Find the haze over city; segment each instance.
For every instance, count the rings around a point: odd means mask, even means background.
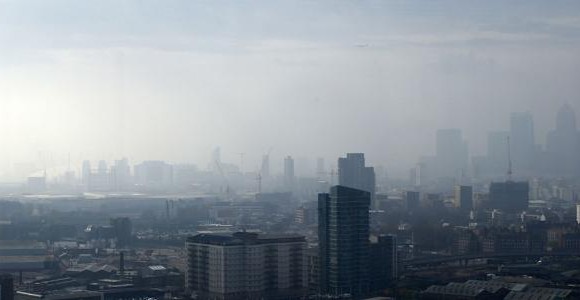
[[[15,164],[42,161],[50,167],[66,166],[70,159],[78,173],[83,159],[110,160],[128,156],[133,163],[151,159],[193,163],[205,169],[214,147],[221,147],[223,160],[238,164],[242,152],[246,171],[258,170],[262,155],[272,149],[272,169],[282,170],[282,157],[308,158],[313,166],[317,156],[334,163],[335,158],[346,152],[364,152],[370,164],[386,166],[390,176],[405,177],[421,156],[434,154],[436,128],[460,128],[473,156],[485,154],[487,131],[509,129],[510,112],[529,111],[534,116],[536,140],[544,145],[546,134],[555,127],[556,112],[565,102],[580,113],[580,59],[579,54],[580,4],[573,1],[537,1],[515,2],[495,1],[251,1],[247,2],[157,1],[7,1],[0,1],[0,166],[8,181]]]
[[[574,0],[436,0],[222,0],[218,1],[164,0],[0,0],[0,300],[449,300],[580,299],[580,1]]]

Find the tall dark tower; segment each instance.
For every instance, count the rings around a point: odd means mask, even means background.
[[[336,295],[349,294],[356,298],[368,294],[370,288],[369,277],[370,264],[369,259],[370,244],[369,239],[369,214],[370,196],[369,192],[343,186],[335,186],[330,189],[330,193],[319,194],[318,204],[319,220],[320,290],[322,294]]]
[[[374,207],[375,189],[376,183],[374,167],[365,167],[365,159],[363,153],[347,153],[346,158],[342,157],[338,159],[338,167],[339,185],[369,192],[371,197],[371,207]]]

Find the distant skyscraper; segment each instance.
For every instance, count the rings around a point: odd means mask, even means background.
[[[556,129],[552,131],[548,134],[546,149],[549,155],[551,165],[550,170],[554,175],[572,177],[570,176],[580,175],[580,133],[577,128],[575,112],[569,105],[565,105],[558,111],[556,122]]]
[[[163,161],[145,161],[140,164],[134,166],[134,172],[136,181],[138,184],[147,188],[155,188],[153,189],[165,188],[169,186],[173,183],[173,169],[172,165],[168,164]]]
[[[291,156],[287,156],[284,160],[284,184],[286,189],[288,190],[292,190],[294,189],[295,179],[294,160]]]
[[[330,194],[319,194],[318,204],[319,218],[318,234],[319,238],[320,275],[319,279],[322,294],[339,295],[348,293],[356,297],[366,295],[370,290],[369,275],[370,266],[369,257],[370,246],[369,241],[369,216],[370,196],[369,192],[342,186],[335,186],[330,189]]]
[[[536,153],[536,149],[533,118],[531,114],[527,112],[523,113],[511,113],[510,132],[510,139],[512,154],[512,159],[514,167],[518,173],[528,174],[533,171],[535,165],[534,160]]]
[[[317,157],[316,171],[318,178],[325,177],[326,172],[325,169],[325,165],[324,158],[320,157],[318,159]]]
[[[262,156],[262,162],[261,167],[260,174],[262,178],[266,178],[270,177],[270,168],[269,155],[267,154]]]
[[[437,131],[436,140],[436,168],[438,177],[459,178],[465,173],[467,172],[468,160],[468,153],[467,144],[463,139],[461,130],[457,129],[442,129]]]
[[[455,194],[454,196],[455,206],[460,209],[464,211],[471,211],[473,208],[473,188],[470,186],[463,186],[459,185],[455,187]]]
[[[346,158],[342,157],[338,159],[338,167],[339,185],[369,192],[371,196],[371,207],[374,207],[374,202],[376,187],[376,181],[374,167],[365,167],[365,159],[363,153],[347,153]]]
[[[491,173],[486,175],[499,176],[504,175],[507,169],[508,163],[508,146],[507,142],[510,134],[508,131],[494,131],[488,133],[487,142],[487,156],[488,160],[487,163],[489,164],[486,169]]]
[[[116,162],[111,168],[110,176],[111,188],[116,191],[124,191],[128,190],[130,186],[131,178],[130,166],[127,158],[122,158],[124,159],[114,161]]]
[[[492,182],[490,186],[489,201],[490,208],[495,209],[499,209],[508,212],[515,213],[527,210],[529,203],[529,182],[516,182],[507,180],[506,182]]]

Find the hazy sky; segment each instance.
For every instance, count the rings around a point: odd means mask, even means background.
[[[568,101],[580,114],[580,1],[489,1],[388,1],[232,1],[120,1],[0,0],[0,152],[3,166],[38,159],[38,152],[51,153],[54,161],[64,161],[68,152],[76,163],[82,158],[111,160],[126,155],[134,162],[146,159],[163,159],[174,162],[194,162],[205,168],[212,148],[221,145],[224,161],[239,162],[238,152],[246,152],[246,170],[257,169],[259,157],[272,146],[273,166],[280,166],[283,156],[310,157],[324,156],[330,161],[347,152],[365,152],[371,165],[386,165],[393,174],[404,175],[419,156],[433,153],[436,128],[462,128],[473,154],[484,153],[486,131],[507,128],[510,111],[531,111],[535,116],[538,140],[543,143],[559,106]]]

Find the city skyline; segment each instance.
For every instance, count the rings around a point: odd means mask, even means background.
[[[76,161],[130,157],[132,161],[161,159],[176,162],[205,163],[213,147],[222,146],[225,160],[238,162],[237,153],[246,153],[246,170],[259,168],[261,156],[273,148],[272,157],[322,157],[329,159],[350,151],[365,152],[370,163],[385,166],[393,176],[403,177],[420,155],[428,155],[433,146],[433,128],[461,128],[473,155],[484,154],[486,132],[508,128],[510,112],[530,111],[534,117],[537,141],[543,143],[559,107],[566,103],[580,113],[580,96],[576,87],[579,39],[573,34],[579,26],[578,4],[531,1],[527,6],[489,1],[484,3],[373,1],[353,3],[323,1],[273,5],[262,3],[236,5],[178,2],[171,6],[153,0],[147,6],[131,0],[119,7],[111,2],[89,3],[22,1],[2,1],[3,31],[0,35],[0,139],[2,143],[0,169],[6,170],[13,164],[37,160],[39,153],[50,153],[64,162],[69,152]]]

